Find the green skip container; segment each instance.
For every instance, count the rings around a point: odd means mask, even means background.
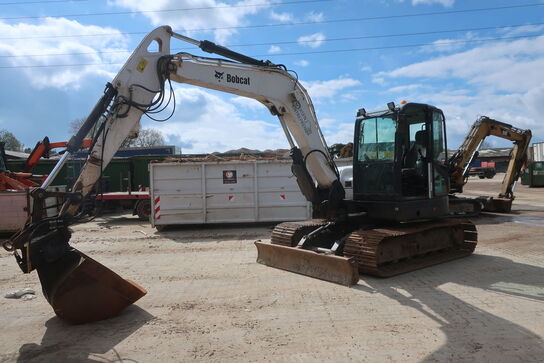
[[[544,186],[544,161],[536,161],[530,163],[524,171],[522,175],[522,184],[527,185],[530,187],[540,187]]]

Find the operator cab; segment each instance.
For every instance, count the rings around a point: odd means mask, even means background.
[[[447,169],[444,163],[447,158],[444,115],[440,109],[426,104],[408,103],[397,107],[391,102],[386,110],[368,113],[363,109],[359,110],[356,122],[353,162],[353,196],[359,208],[363,208],[371,218],[404,221],[420,219],[440,218],[448,214],[448,189],[449,178]]]

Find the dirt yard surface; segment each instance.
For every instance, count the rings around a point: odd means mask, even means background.
[[[72,245],[124,276],[138,282],[150,292],[116,318],[87,325],[71,326],[58,319],[41,294],[34,300],[26,301],[0,298],[1,317],[0,332],[0,362],[45,362],[88,361],[106,362],[267,361],[306,361],[433,362],[456,361],[487,362],[543,362],[544,356],[544,189],[531,189],[518,184],[513,214],[507,215],[486,215],[476,220],[480,241],[474,256],[388,279],[363,277],[357,286],[348,288],[256,264],[255,240],[269,241],[271,226],[197,227],[172,229],[160,233],[129,215],[107,217],[74,227]],[[40,289],[37,274],[23,275],[7,251],[0,254],[0,292],[29,287]],[[471,179],[466,189],[475,195],[490,195],[499,189],[501,174],[490,180]]]

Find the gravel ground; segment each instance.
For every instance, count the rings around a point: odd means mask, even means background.
[[[184,227],[160,233],[129,215],[109,216],[74,228],[73,245],[125,277],[138,282],[149,291],[146,296],[115,318],[87,325],[71,326],[55,317],[50,307],[41,295],[29,301],[0,298],[2,317],[0,337],[0,362],[37,361],[51,362],[74,361],[119,362],[182,361],[303,361],[440,362],[444,361],[543,362],[544,351],[544,189],[532,189],[519,185],[513,213],[509,215],[489,214],[476,220],[480,241],[474,256],[388,279],[363,277],[356,287],[348,288],[256,264],[255,240],[268,241],[272,226]],[[9,253],[0,253],[0,292],[25,287],[40,289],[37,274],[22,275]],[[499,175],[491,180],[470,179],[467,191],[475,195],[484,195],[499,189]]]

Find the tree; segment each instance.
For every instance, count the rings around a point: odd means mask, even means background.
[[[121,147],[125,148],[130,147],[142,147],[161,146],[166,144],[165,140],[161,132],[157,130],[150,128],[140,129],[140,130],[137,138],[133,139],[129,138],[125,139],[121,146]],[[85,121],[85,117],[80,119],[76,119],[71,122],[69,126],[70,132],[75,135],[79,129]],[[91,137],[93,135],[87,135],[87,137]]]
[[[72,134],[70,135],[75,135],[79,130],[81,126],[82,126],[86,119],[84,118],[78,118],[80,119],[76,119],[70,122],[69,127],[69,132]]]
[[[158,146],[165,145],[165,140],[161,132],[154,129],[149,128],[147,129],[142,129],[140,130],[137,138],[133,139],[127,138],[120,147],[145,147]]]
[[[7,150],[18,151],[22,151],[23,147],[23,145],[15,136],[15,135],[8,131],[4,129],[3,129],[1,130],[0,131],[0,142],[6,143],[5,144],[5,149]]]

